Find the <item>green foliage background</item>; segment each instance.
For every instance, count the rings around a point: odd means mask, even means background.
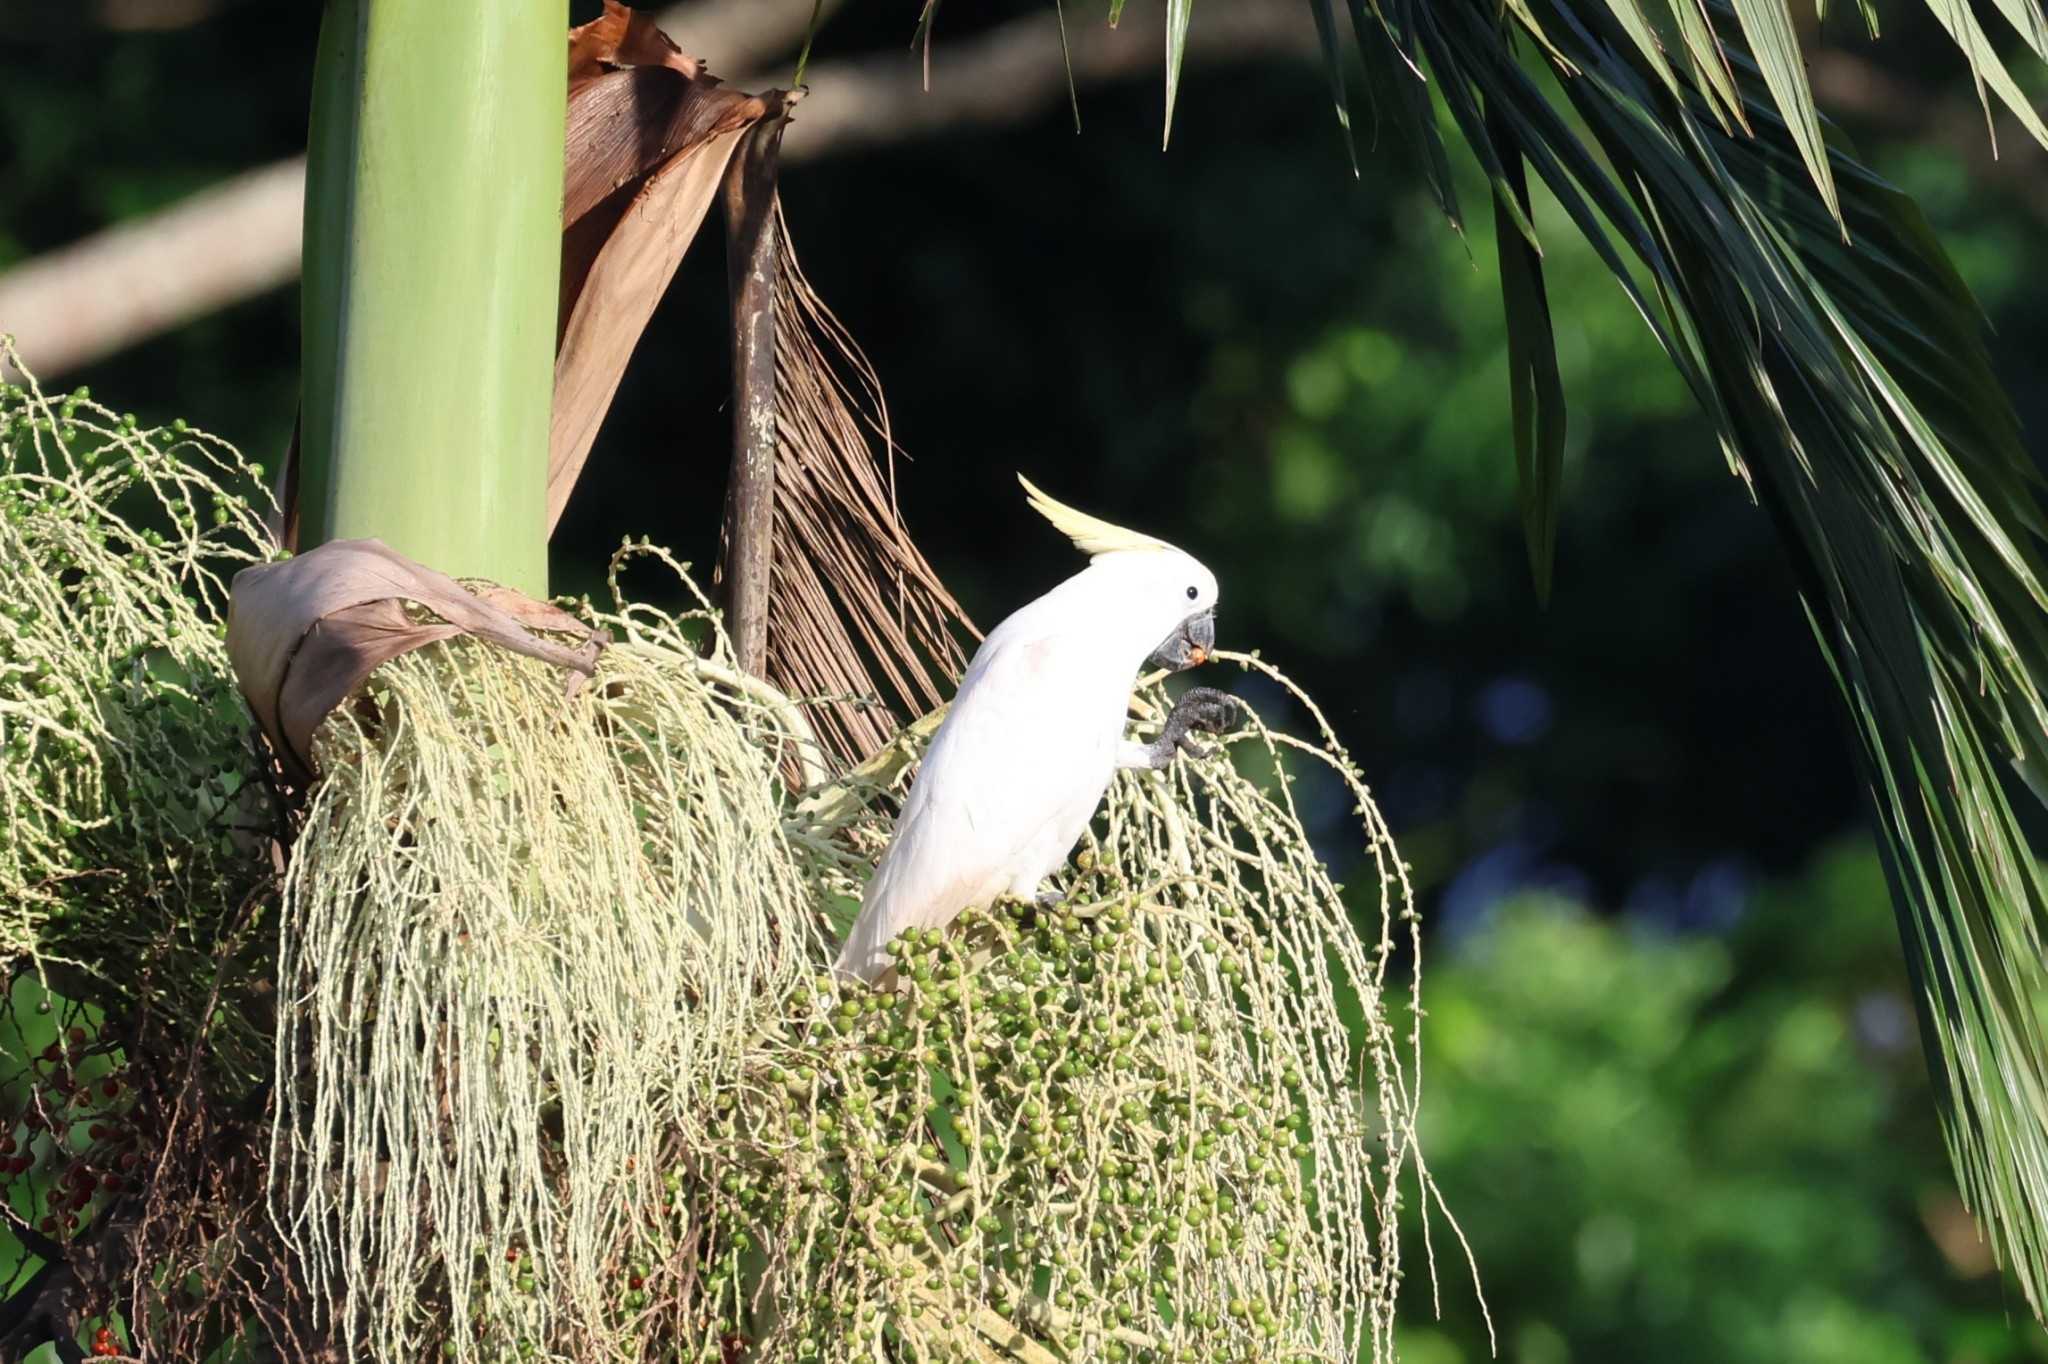
[[[1424,1142],[1474,1244],[1508,1360],[1531,1364],[1584,1360],[1776,1360],[1796,1364],[1900,1364],[1927,1359],[1987,1363],[2048,1358],[2048,1340],[1993,1273],[1956,1200],[1927,1111],[1926,1084],[1890,926],[1868,913],[1883,894],[1882,874],[1869,850],[1850,842],[1822,849],[1804,871],[1764,892],[1741,930],[1722,937],[1674,936],[1598,917],[1571,901],[1533,894],[1503,901],[1429,972]],[[1486,1337],[1452,1266],[1445,1285],[1446,1321],[1428,1324],[1427,1283],[1410,1280],[1403,1357],[1417,1364],[1485,1359]]]

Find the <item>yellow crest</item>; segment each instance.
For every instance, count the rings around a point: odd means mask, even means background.
[[[1029,504],[1063,533],[1081,550],[1093,556],[1125,551],[1157,551],[1174,549],[1168,542],[1105,521],[1062,503],[1044,493],[1019,472],[1018,478],[1028,495]]]

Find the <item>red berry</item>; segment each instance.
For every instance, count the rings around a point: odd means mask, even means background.
[[[636,1274],[629,1277],[628,1282],[629,1289],[636,1291],[640,1290],[643,1285],[643,1281],[642,1276]]]
[[[110,1134],[108,1129],[103,1124],[95,1123],[89,1127],[89,1136],[94,1142],[103,1140]]]
[[[53,1215],[47,1215],[40,1220],[38,1226],[43,1232],[53,1234],[58,1230],[58,1219]]]
[[[95,1341],[99,1343],[103,1343],[111,1340],[112,1333],[110,1328],[103,1326],[95,1331]]]
[[[132,1150],[123,1153],[120,1158],[120,1168],[124,1171],[132,1171],[135,1167],[139,1160],[138,1154]]]
[[[84,1029],[79,1027],[72,1027],[67,1034],[67,1039],[72,1046],[82,1046],[87,1040],[87,1035]]]
[[[101,1187],[110,1192],[117,1192],[122,1186],[121,1178],[118,1174],[109,1173],[101,1179]]]
[[[52,1042],[41,1052],[41,1059],[47,1062],[56,1062],[62,1054],[62,1049],[56,1042]]]
[[[16,1148],[17,1143],[15,1137],[11,1133],[0,1136],[0,1154],[11,1154]]]
[[[515,1246],[507,1249],[506,1256],[508,1263],[516,1263],[520,1257],[520,1250]]]
[[[119,1080],[114,1078],[108,1078],[103,1083],[101,1087],[103,1095],[110,1099],[117,1096],[120,1091],[121,1085]]]

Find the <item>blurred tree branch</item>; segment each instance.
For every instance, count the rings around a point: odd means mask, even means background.
[[[213,17],[218,7],[217,0],[98,0],[94,15],[96,22],[109,30],[131,32],[158,32],[191,26]]]
[[[11,332],[39,375],[52,378],[283,284],[298,276],[305,161],[300,156],[236,176],[155,214],[113,227],[0,273],[0,331]],[[916,60],[898,53],[813,63],[807,79],[812,91],[782,151],[790,162],[852,147],[897,141],[948,128],[1019,121],[1066,97],[1067,87],[1057,18],[1051,10],[939,47],[929,92],[922,89]],[[710,55],[711,69],[751,73],[728,79],[745,88],[774,82],[770,63],[794,50],[811,16],[809,0],[701,0],[666,11],[659,22],[689,53]],[[1282,0],[1240,0],[1190,29],[1187,60],[1214,63],[1281,54],[1312,58],[1315,32],[1298,5]],[[1157,71],[1161,41],[1160,17],[1132,12],[1115,31],[1097,22],[1075,22],[1068,29],[1074,83],[1088,86]]]

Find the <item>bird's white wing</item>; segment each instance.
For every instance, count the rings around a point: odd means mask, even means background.
[[[912,784],[890,846],[869,884],[860,914],[839,957],[839,969],[872,980],[888,966],[881,947],[907,928],[944,925],[970,905],[987,903],[1011,885],[1026,851],[1045,843],[1049,824],[1072,823],[1072,842],[1099,801],[1111,771],[1127,690],[1109,689],[1118,705],[1105,708],[1084,684],[1096,670],[1056,636],[1021,637],[998,630],[979,651]]]

